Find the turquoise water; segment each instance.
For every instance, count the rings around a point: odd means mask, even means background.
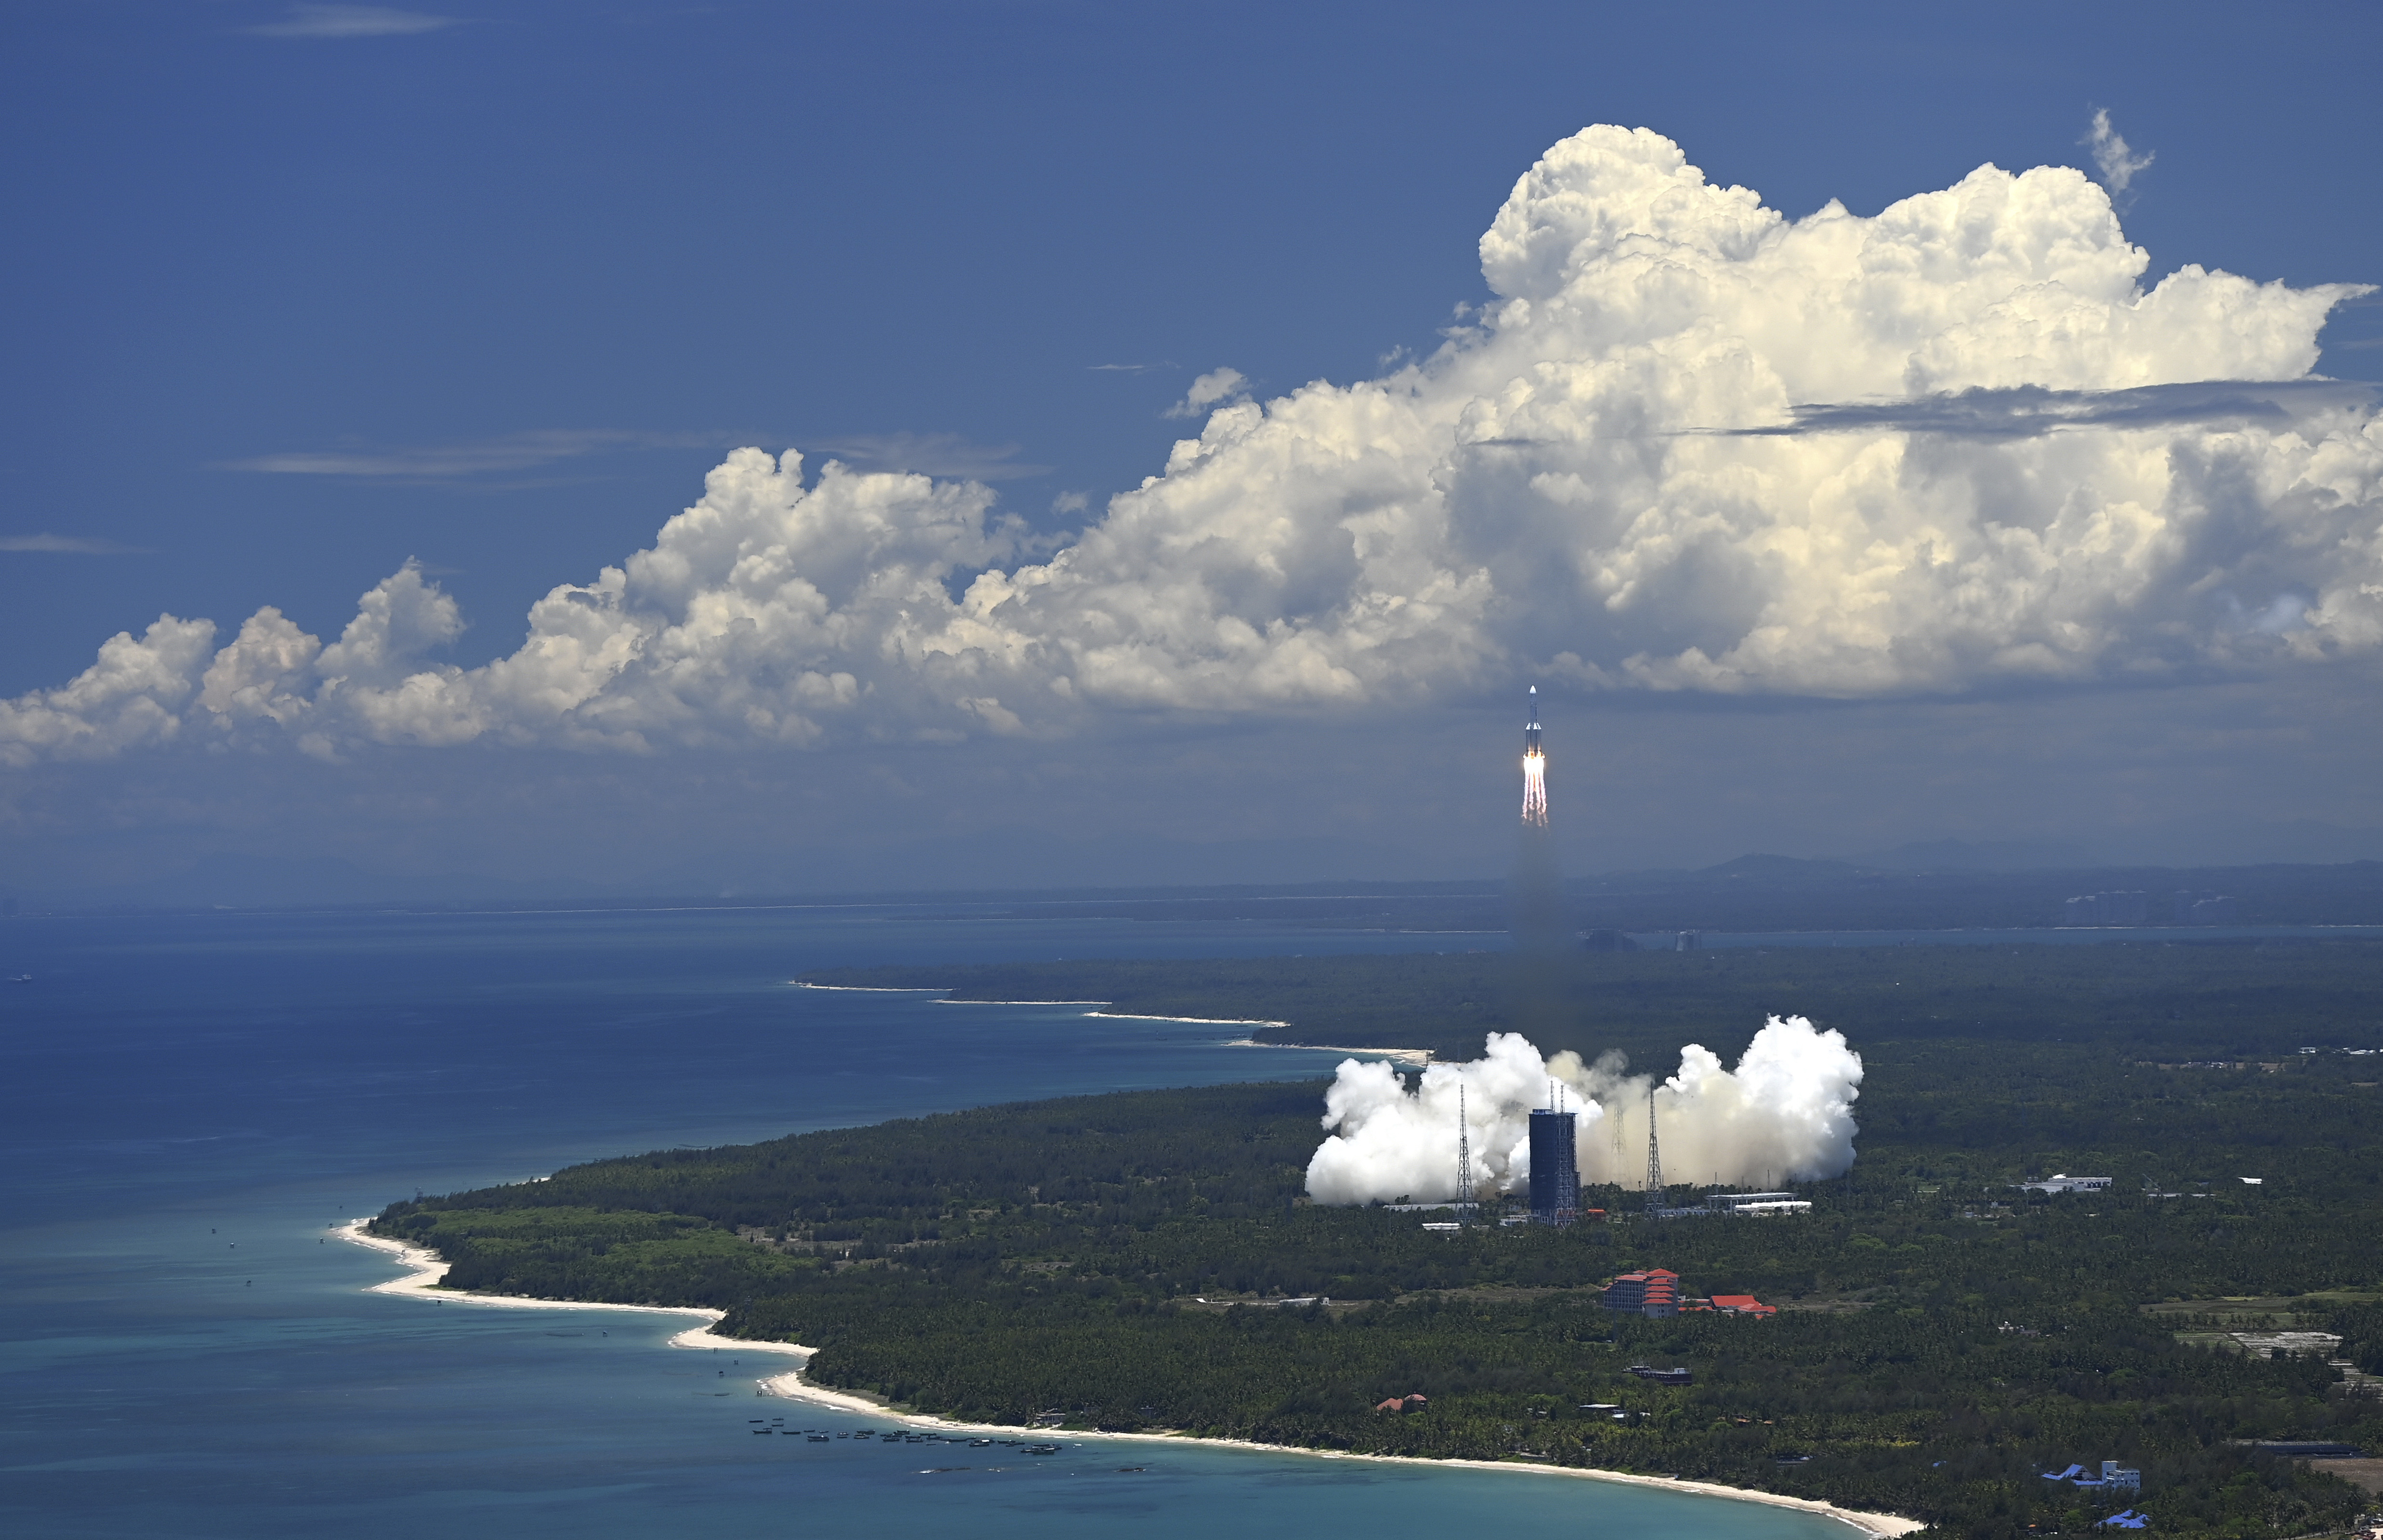
[[[874,909],[471,916],[230,916],[13,920],[0,926],[0,1528],[53,1536],[570,1535],[585,1539],[954,1532],[996,1540],[1116,1534],[1299,1536],[1494,1528],[1518,1537],[1662,1533],[1773,1540],[1846,1534],[1829,1521],[1750,1504],[1542,1476],[1377,1466],[1245,1451],[1068,1440],[1059,1455],[752,1435],[751,1417],[846,1431],[868,1421],[753,1394],[761,1361],[663,1346],[684,1318],[586,1310],[481,1310],[363,1293],[396,1271],[388,1258],[326,1237],[326,1226],[410,1193],[531,1176],[578,1159],[661,1146],[713,1143],[1019,1098],[1327,1073],[1338,1053],[1224,1046],[1236,1029],[1186,1023],[1087,1019],[1080,1007],[944,1005],[920,995],[802,991],[786,982],[803,967],[870,962],[1445,950],[1468,939],[1195,925],[994,921],[957,912]]]

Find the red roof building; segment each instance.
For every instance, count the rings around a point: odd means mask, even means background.
[[[1602,1302],[1608,1310],[1661,1317],[1676,1315],[1680,1305],[1679,1275],[1665,1269],[1657,1268],[1620,1275],[1603,1290]]]
[[[1777,1314],[1777,1308],[1764,1304],[1752,1295],[1713,1295],[1710,1301],[1711,1309],[1717,1312],[1765,1317]]]

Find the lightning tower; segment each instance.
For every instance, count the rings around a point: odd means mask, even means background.
[[[1656,1127],[1655,1103],[1655,1085],[1650,1081],[1648,1093],[1648,1111],[1649,1123],[1647,1194],[1648,1212],[1651,1215],[1659,1215],[1664,1208],[1664,1190]]]
[[[1535,684],[1529,690],[1529,714],[1525,728],[1525,742],[1523,764],[1524,776],[1523,821],[1531,827],[1545,828],[1549,822],[1544,775],[1545,760],[1537,705],[1537,690]]]
[[[1460,1118],[1459,1128],[1457,1211],[1460,1222],[1469,1219],[1474,1215],[1474,1179],[1469,1147],[1469,1129],[1464,1108],[1464,1090],[1460,1085]]]

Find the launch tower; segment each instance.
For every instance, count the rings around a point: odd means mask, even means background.
[[[1568,1226],[1577,1219],[1579,1207],[1576,1152],[1576,1113],[1551,1107],[1531,1112],[1529,1119],[1529,1193],[1532,1216],[1537,1223]]]

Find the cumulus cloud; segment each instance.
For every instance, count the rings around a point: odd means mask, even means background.
[[[121,632],[103,644],[93,665],[62,687],[0,701],[0,762],[18,768],[45,758],[77,759],[106,757],[135,745],[175,738],[182,727],[181,708],[194,692],[199,672],[209,665],[214,622],[161,617],[139,638]]]
[[[1837,1031],[1820,1032],[1807,1018],[1771,1016],[1732,1070],[1700,1044],[1683,1048],[1679,1071],[1657,1084],[1650,1076],[1630,1076],[1618,1054],[1587,1064],[1569,1050],[1546,1060],[1522,1034],[1490,1033],[1478,1061],[1428,1066],[1412,1091],[1385,1063],[1342,1062],[1326,1096],[1325,1138],[1310,1161],[1306,1185],[1311,1197],[1325,1203],[1455,1200],[1460,1105],[1482,1195],[1524,1188],[1529,1176],[1528,1115],[1560,1084],[1578,1111],[1576,1155],[1582,1180],[1637,1187],[1644,1183],[1649,1087],[1668,1182],[1769,1187],[1782,1180],[1832,1177],[1851,1167],[1858,1128],[1851,1113],[1862,1076],[1861,1061]]]
[[[1165,415],[1175,418],[1195,418],[1203,416],[1220,404],[1246,398],[1248,381],[1241,372],[1229,367],[1221,367],[1196,376],[1183,400],[1168,409]]]
[[[2114,128],[2107,109],[2095,109],[2087,136],[2081,142],[2091,150],[2105,184],[2112,192],[2122,193],[2128,191],[2133,178],[2153,164],[2155,156],[2147,152],[2140,155],[2133,154],[2127,142]]]
[[[366,743],[526,743],[627,749],[1071,733],[1096,713],[1244,713],[1423,704],[1528,671],[1594,690],[1856,697],[2237,676],[2383,653],[2383,426],[2369,391],[2312,377],[2322,324],[2355,286],[2297,289],[2183,265],[2149,289],[2105,189],[2073,168],[1980,169],[1863,218],[1834,203],[1791,221],[1743,188],[1716,186],[1651,131],[1595,127],[1557,144],[1518,181],[1478,246],[1490,291],[1432,355],[1350,386],[1318,381],[1262,402],[1228,369],[1196,382],[1201,430],[1056,548],[1030,542],[987,483],[1016,465],[1006,450],[930,453],[854,443],[816,469],[800,454],[736,450],[648,548],[537,601],[517,650],[474,670],[437,661],[463,619],[416,566],[372,590],[348,635],[311,658],[269,618],[211,693],[207,656],[140,696],[189,737],[298,733],[318,753]],[[129,728],[81,683],[13,702],[0,733],[19,755],[95,751],[173,735]],[[88,733],[61,725],[90,701]]]

